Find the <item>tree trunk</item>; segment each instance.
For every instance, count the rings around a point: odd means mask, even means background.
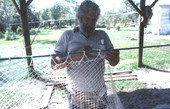
[[[138,62],[137,60],[138,64],[137,62],[138,66],[138,67],[142,67],[142,63],[143,51],[143,47],[144,33],[144,23],[142,22],[142,18],[141,17],[144,17],[145,13],[144,15],[145,11],[145,0],[140,0],[140,8],[142,12],[142,14],[143,16],[140,15],[140,19],[139,18],[140,23],[139,28],[139,39],[138,43],[139,47],[138,54]]]

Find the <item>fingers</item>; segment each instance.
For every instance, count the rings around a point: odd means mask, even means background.
[[[92,47],[88,46],[84,46],[78,51],[88,51],[92,50]]]
[[[93,49],[89,46],[84,46],[84,51],[89,51]]]
[[[106,52],[106,58],[107,60],[111,60],[119,56],[119,50],[113,50],[109,52]]]
[[[119,50],[113,50],[109,52],[106,52],[106,56],[111,57],[109,56],[119,55]]]

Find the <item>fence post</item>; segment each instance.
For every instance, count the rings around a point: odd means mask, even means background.
[[[26,54],[28,56],[32,56],[32,51],[30,41],[30,36],[28,23],[27,14],[26,0],[20,0],[20,4],[21,10],[20,8],[21,13],[20,13],[22,21],[22,25],[24,38],[25,42]],[[29,67],[29,73],[30,71],[32,75],[36,75],[34,71],[33,62],[32,60],[31,62],[31,58],[27,58],[27,63]]]
[[[139,38],[138,43],[139,48],[138,51],[138,59],[137,63],[138,67],[142,67],[142,63],[143,51],[143,44],[144,40],[143,42],[144,38],[144,25],[143,21],[145,20],[145,0],[140,0],[140,7],[142,14],[143,15],[140,15],[139,23],[140,21],[139,28],[139,36],[138,40]]]

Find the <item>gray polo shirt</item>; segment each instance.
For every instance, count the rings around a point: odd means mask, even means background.
[[[72,88],[73,89],[85,92],[94,92],[98,91],[102,93],[106,91],[103,90],[106,90],[104,82],[104,77],[105,63],[104,58],[97,58],[92,56],[88,58],[90,59],[90,60],[78,62],[79,61],[70,63],[67,67],[67,71],[68,85],[71,92],[72,92]],[[63,53],[73,52],[78,50],[82,47],[85,46],[91,46],[93,50],[99,49],[103,50],[104,49],[108,49],[113,48],[113,46],[108,36],[104,31],[100,30],[95,30],[93,35],[91,37],[87,38],[80,32],[78,31],[75,32],[74,30],[66,30],[61,36],[57,42],[55,47],[55,51],[57,51]]]

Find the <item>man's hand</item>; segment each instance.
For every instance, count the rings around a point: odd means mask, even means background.
[[[93,49],[89,46],[85,46],[81,47],[78,51],[89,51]]]
[[[77,61],[75,60],[80,60],[82,58],[84,54],[76,54],[78,55],[73,55],[71,56],[72,60]],[[78,52],[89,51],[93,49],[89,46],[85,46],[81,47],[78,51],[80,51]],[[87,52],[86,55],[88,55]]]
[[[117,65],[119,61],[120,57],[119,59],[119,50],[111,50],[110,52],[106,52],[105,56],[106,54],[106,60],[108,60],[110,65],[113,66]]]
[[[83,56],[85,54],[78,54],[70,56],[70,58],[68,58],[68,60],[67,57],[68,56],[55,56],[51,58],[51,67],[55,69],[61,69],[68,65],[70,61],[71,63],[72,59],[74,61],[80,60]],[[78,50],[76,51],[89,51],[93,49],[89,46],[84,46],[82,47]],[[55,52],[55,54],[58,53],[60,52]],[[66,59],[67,59],[67,63],[66,61],[65,63]],[[87,53],[86,55],[88,55]]]

